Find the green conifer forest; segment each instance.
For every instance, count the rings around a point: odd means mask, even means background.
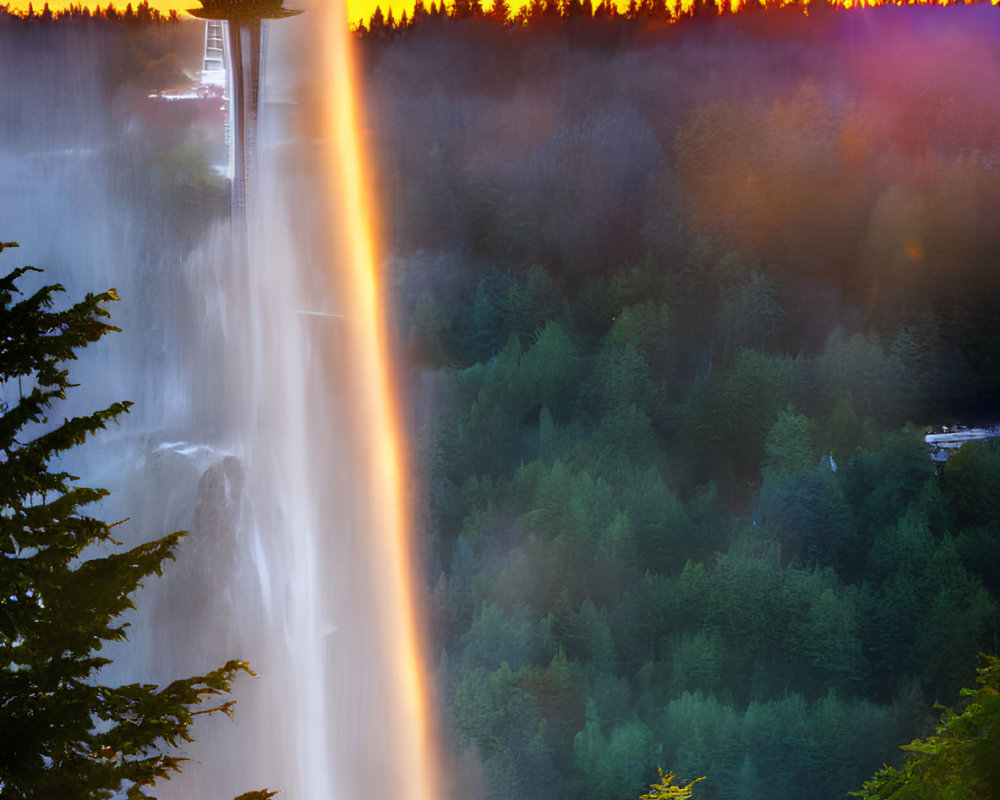
[[[923,435],[943,424],[996,424],[1000,239],[990,220],[1000,185],[997,164],[1000,106],[984,100],[1000,90],[993,12],[980,8],[882,9],[785,19],[729,18],[670,27],[600,20],[510,28],[481,19],[425,19],[390,36],[364,38],[367,88],[402,341],[412,365],[409,395],[426,499],[423,521],[438,681],[446,725],[462,766],[485,777],[486,798],[635,798],[665,769],[699,798],[844,798],[884,764],[901,764],[900,745],[933,732],[934,703],[952,704],[976,675],[978,652],[996,653],[1000,594],[1000,450],[990,439],[964,445],[946,461],[934,461]]]

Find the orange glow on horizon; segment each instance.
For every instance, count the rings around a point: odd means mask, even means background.
[[[47,0],[0,0],[0,9],[5,7],[14,13],[25,13],[30,5],[37,14],[47,4],[53,13],[63,12],[73,7],[82,7],[90,9],[105,8],[110,4],[120,11],[124,10],[129,4],[130,0]],[[362,20],[367,21],[379,4],[384,12],[391,8],[398,17],[404,9],[411,11],[414,4],[413,0],[406,2],[380,2],[380,0],[346,0],[349,21],[352,26]],[[195,19],[187,13],[187,9],[198,8],[201,4],[196,0],[148,0],[149,7],[166,16],[172,11],[176,11],[184,19]],[[304,0],[287,0],[286,7],[300,9],[305,7]],[[134,9],[142,0],[131,0],[131,5]]]
[[[390,10],[397,22],[404,12],[410,16],[416,0],[345,0],[349,28],[368,21],[378,6],[386,16]],[[846,9],[873,7],[889,4],[900,5],[947,5],[957,3],[959,0],[833,0],[833,4]],[[119,10],[124,10],[130,0],[116,0],[49,0],[48,6],[55,13],[65,11],[71,7],[106,8],[109,2]],[[165,15],[176,10],[183,19],[194,19],[185,11],[199,6],[198,0],[148,0],[150,7]],[[25,13],[32,0],[14,0],[7,2],[0,0],[0,7],[5,7],[15,13]],[[715,0],[717,6],[735,12],[747,4],[747,0]],[[695,0],[668,0],[668,5],[681,13],[688,12]],[[511,14],[516,13],[522,5],[527,5],[530,0],[510,0]],[[304,0],[287,0],[286,5],[290,8],[300,9],[304,7]],[[629,4],[629,0],[614,0],[619,12],[624,14]],[[33,7],[37,14],[46,4],[46,0],[33,0]],[[488,11],[492,6],[494,0],[482,0],[483,9]],[[793,4],[797,0],[778,0],[778,5],[782,7]],[[434,0],[439,5],[443,2],[448,8],[452,6],[453,0]],[[433,0],[424,0],[425,7],[429,8]],[[1000,5],[1000,0],[987,0],[994,5]],[[133,8],[142,0],[133,0]],[[601,0],[592,0],[595,8]]]
[[[392,641],[397,716],[400,730],[395,733],[406,749],[393,753],[392,772],[406,776],[405,790],[398,787],[393,791],[404,800],[439,800],[437,769],[432,741],[434,729],[417,625],[415,582],[410,562],[411,546],[408,514],[404,500],[402,440],[390,370],[391,360],[378,275],[373,216],[362,170],[363,155],[357,132],[359,116],[349,30],[340,5],[317,12],[324,40],[321,75],[326,87],[323,110],[326,139],[333,145],[324,162],[326,184],[342,198],[338,230],[347,232],[342,243],[347,263],[339,264],[338,277],[346,286],[344,326],[353,347],[352,378],[366,422],[359,434],[367,444],[370,458],[368,481],[372,487],[371,514],[376,559],[382,579],[379,588],[385,599],[385,624]]]

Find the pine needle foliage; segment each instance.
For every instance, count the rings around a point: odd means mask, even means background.
[[[997,800],[1000,796],[1000,658],[981,654],[975,687],[961,690],[965,700],[960,713],[944,707],[934,735],[923,740],[917,739],[901,748],[910,754],[901,769],[887,766],[851,795],[865,800]]]
[[[135,607],[131,596],[147,576],[160,573],[165,560],[173,557],[183,531],[124,550],[112,537],[112,526],[83,510],[108,494],[105,490],[78,486],[74,475],[58,468],[61,456],[128,411],[130,403],[119,402],[87,415],[57,421],[50,418],[54,402],[64,399],[71,384],[66,366],[80,350],[118,328],[110,324],[106,305],[118,298],[113,290],[90,295],[64,309],[55,308],[61,285],[47,285],[24,297],[17,282],[35,268],[23,267],[0,278],[0,798],[90,800],[123,795],[131,800],[150,796],[143,789],[179,770],[184,759],[172,748],[192,740],[189,729],[198,714],[230,713],[233,700],[223,700],[236,673],[249,671],[247,663],[234,660],[206,674],[175,681],[166,686],[134,684],[113,687],[100,684],[99,670],[111,661],[99,654],[105,644],[125,640],[127,625],[120,620],[122,613]]]
[[[640,796],[640,800],[690,800],[693,795],[693,786],[700,781],[705,780],[704,776],[696,779],[685,786],[674,785],[675,773],[664,774],[662,769],[658,769],[660,777],[660,782],[651,786],[648,793]]]

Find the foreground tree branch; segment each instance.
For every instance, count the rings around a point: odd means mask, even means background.
[[[252,674],[246,661],[233,660],[205,674],[175,681],[164,687],[136,684],[109,687],[98,683],[98,671],[111,660],[98,654],[106,643],[126,639],[126,627],[119,615],[135,607],[132,596],[145,577],[161,573],[164,561],[172,558],[185,532],[176,532],[126,550],[91,556],[93,544],[116,546],[111,525],[83,510],[106,495],[106,490],[80,487],[75,476],[57,468],[60,456],[128,411],[130,403],[116,403],[87,415],[56,421],[49,418],[55,401],[64,399],[71,385],[66,365],[81,349],[117,328],[110,324],[106,305],[117,298],[113,289],[56,310],[55,297],[64,290],[57,284],[47,285],[24,297],[17,283],[35,268],[23,267],[0,278],[0,795],[4,798],[110,798],[123,791],[129,799],[149,797],[143,790],[180,769],[185,759],[173,748],[192,739],[190,728],[197,715],[232,712],[231,682],[240,671]],[[272,796],[267,790],[246,795],[254,799]],[[16,244],[0,242],[0,251]]]

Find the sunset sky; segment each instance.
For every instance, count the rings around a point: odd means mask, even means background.
[[[345,0],[348,10],[349,23],[353,25],[361,21],[367,21],[378,5],[384,13],[391,9],[397,19],[403,10],[409,11],[414,6],[414,0]],[[149,0],[150,6],[164,13],[175,9],[183,15],[185,10],[199,5],[198,0]],[[96,6],[105,7],[110,0],[48,0],[48,4],[53,11],[60,11],[72,5],[84,5],[92,8]],[[30,2],[34,2],[35,10],[40,10],[46,0],[0,0],[0,7],[6,7],[16,11],[24,11]],[[290,8],[307,8],[313,0],[285,0],[285,4]],[[844,7],[851,7],[858,4],[864,5],[866,0],[838,0]],[[509,5],[514,12],[529,0],[510,0]],[[118,8],[124,8],[130,0],[111,0]],[[493,0],[483,0],[483,8],[490,9]],[[618,0],[619,8],[624,8],[629,0]],[[429,8],[432,0],[424,0],[425,6]],[[989,0],[995,5],[1000,4],[1000,0]],[[453,0],[443,0],[449,7]],[[133,5],[138,4],[142,0],[134,0]],[[593,0],[596,6],[598,0]]]
[[[379,3],[379,0],[346,0],[351,23],[368,18]],[[182,12],[187,9],[199,7],[197,0],[149,0],[150,6],[164,13],[174,9]],[[91,7],[107,5],[107,1],[93,0],[49,0],[50,8],[55,12],[73,5],[83,5]],[[380,2],[384,12],[390,6],[397,16],[402,9],[413,5],[412,1],[396,0],[390,3]],[[13,10],[22,10],[27,8],[30,0],[14,0],[8,4],[0,1],[0,5],[6,5]],[[308,0],[286,0],[286,5],[291,8],[301,8],[308,5]],[[115,5],[123,8],[130,0],[114,0]],[[33,0],[36,10],[40,9],[46,0]],[[142,0],[134,0],[135,5]]]

